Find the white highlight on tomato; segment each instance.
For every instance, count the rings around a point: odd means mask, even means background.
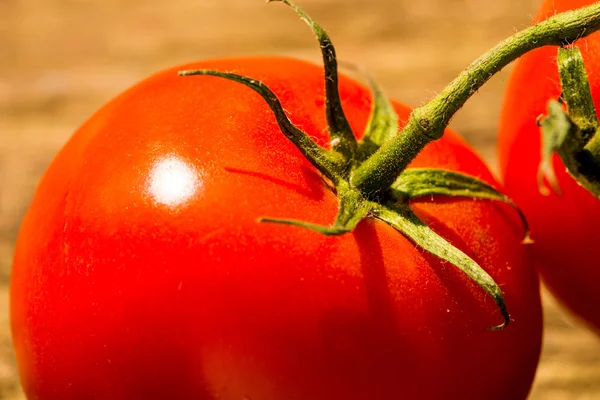
[[[187,163],[182,159],[176,156],[168,156],[156,162],[151,169],[149,177],[149,193],[156,202],[169,206],[176,206],[181,204],[193,197],[202,186],[203,182],[199,173],[193,166]]]

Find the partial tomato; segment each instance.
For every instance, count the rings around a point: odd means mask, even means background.
[[[554,47],[545,47],[526,54],[516,63],[508,84],[501,120],[499,135],[499,150],[500,168],[507,192],[524,211],[531,225],[533,245],[542,279],[556,297],[600,334],[600,262],[596,253],[600,222],[600,201],[582,187],[569,175],[558,157],[554,158],[554,167],[562,194],[540,195],[536,179],[540,157],[540,131],[536,123],[537,117],[546,112],[547,101],[560,97],[561,89],[556,60],[558,50]],[[595,33],[584,39],[576,42],[583,55],[596,108],[600,110],[600,33]],[[557,13],[595,3],[591,0],[546,0],[542,5],[535,19],[540,21]]]
[[[526,257],[520,220],[509,206],[482,200],[435,198],[412,202],[420,217],[486,269],[503,290],[512,321],[505,330],[487,330],[502,321],[494,302],[456,267],[424,252],[395,230],[379,221],[365,220],[350,234],[330,238],[303,228],[256,222],[260,216],[298,219],[327,225],[335,217],[339,201],[319,174],[281,132],[271,111],[259,96],[243,85],[213,77],[177,77],[177,69],[202,68],[232,71],[264,81],[279,97],[292,121],[322,145],[327,145],[322,68],[293,59],[231,59],[188,65],[154,75],[113,100],[86,122],[59,153],[43,178],[20,231],[11,284],[12,327],[23,387],[31,400],[192,400],[472,399],[526,399],[540,352],[541,318],[537,278]],[[494,183],[486,167],[458,136],[451,132],[427,148],[412,164],[464,172]],[[339,88],[345,111],[355,132],[363,132],[371,107],[370,90],[342,76]],[[401,104],[394,104],[401,120],[406,120],[410,110]]]

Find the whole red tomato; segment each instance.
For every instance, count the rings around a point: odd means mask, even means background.
[[[511,326],[495,333],[486,329],[500,322],[495,303],[455,266],[426,254],[394,229],[376,220],[362,221],[353,233],[331,238],[303,228],[256,222],[260,216],[293,218],[327,225],[336,215],[339,202],[318,173],[281,132],[271,111],[259,96],[243,85],[213,77],[177,77],[177,69],[202,68],[232,71],[264,81],[279,97],[292,121],[324,146],[327,142],[322,68],[292,59],[231,59],[189,65],[159,73],[130,89],[102,108],[76,132],[47,170],[20,231],[11,284],[12,327],[23,387],[31,400],[197,400],[468,399],[524,399],[529,391],[540,352],[541,316],[537,280],[521,244],[523,230],[516,213],[508,206],[483,200],[434,198],[413,202],[412,207],[426,222],[482,265],[501,286],[512,318]],[[444,138],[429,146],[412,165],[444,168],[464,172],[494,182],[485,166],[458,136],[449,131]],[[363,132],[371,107],[370,90],[343,76],[339,86],[345,111],[355,132]],[[400,119],[406,120],[410,109],[396,103]]]
[[[536,123],[536,117],[546,112],[547,100],[559,98],[561,90],[556,60],[557,48],[547,47],[532,51],[524,56],[516,63],[508,84],[501,120],[499,135],[499,150],[500,168],[507,192],[525,212],[532,230],[533,248],[536,254],[542,279],[557,298],[600,333],[600,261],[596,254],[600,223],[600,201],[583,188],[570,176],[559,158],[554,157],[554,167],[562,194],[553,192],[548,195],[540,194],[536,179],[540,157],[540,130]],[[600,107],[600,34],[596,33],[576,42],[583,55],[596,108]],[[535,21],[542,20],[557,13],[595,3],[591,0],[548,0],[543,2]]]

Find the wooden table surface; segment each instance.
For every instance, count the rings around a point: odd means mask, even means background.
[[[15,400],[24,398],[19,388],[10,339],[8,315],[8,286],[13,246],[20,221],[41,175],[55,153],[79,124],[103,103],[148,74],[169,66],[193,60],[225,56],[279,54],[319,61],[318,50],[306,26],[282,4],[265,5],[262,0],[176,0],[165,2],[150,0],[112,0],[96,1],[74,0],[0,0],[0,399]],[[296,0],[329,30],[341,59],[361,64],[371,72],[391,96],[413,105],[420,105],[438,92],[473,59],[503,38],[528,24],[539,0]],[[531,399],[548,400],[567,400],[600,399],[600,340],[573,321],[544,293],[546,325],[543,355]],[[503,71],[481,90],[456,117],[451,125],[468,139],[494,168],[495,160],[494,142],[502,91],[508,71]]]

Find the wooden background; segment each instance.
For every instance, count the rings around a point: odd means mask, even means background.
[[[148,74],[172,65],[199,59],[226,56],[279,54],[319,61],[318,49],[307,27],[288,9],[280,4],[265,5],[261,0],[174,0],[162,2],[154,0],[0,0],[0,399],[13,400],[24,399],[17,382],[16,368],[10,344],[8,313],[8,286],[13,245],[20,221],[40,176],[56,152],[78,125],[103,103]],[[363,65],[376,77],[390,95],[415,106],[427,101],[473,59],[503,38],[528,24],[538,2],[533,0],[296,0],[326,28],[334,40],[341,59]],[[545,348],[531,399],[560,400],[600,399],[600,340],[568,317],[545,294],[546,314]],[[502,91],[508,71],[503,71],[473,98],[452,123],[480,152],[494,169],[495,163],[494,139]]]

